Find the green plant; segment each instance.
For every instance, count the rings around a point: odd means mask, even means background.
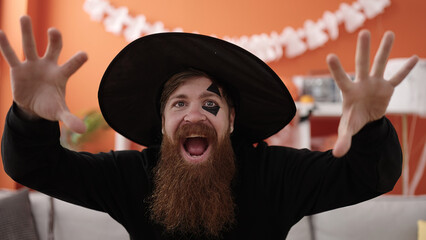
[[[74,132],[63,126],[61,132],[61,144],[65,147],[74,150],[80,150],[83,144],[93,140],[93,136],[100,130],[105,130],[109,128],[108,124],[105,121],[102,115],[99,111],[95,110],[91,110],[83,115],[83,121],[86,126],[86,132],[81,134]]]

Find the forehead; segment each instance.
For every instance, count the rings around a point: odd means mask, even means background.
[[[191,78],[187,79],[180,84],[176,89],[176,90],[172,92],[171,97],[182,93],[191,94],[206,92],[207,92],[209,87],[211,86],[213,82],[208,78],[204,77],[193,77],[195,78]]]

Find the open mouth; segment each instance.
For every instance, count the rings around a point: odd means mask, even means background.
[[[210,147],[209,142],[207,138],[203,136],[199,135],[192,135],[186,138],[185,138],[182,144],[184,158],[189,162],[196,163],[205,161],[207,159],[209,150],[210,150],[209,145]]]

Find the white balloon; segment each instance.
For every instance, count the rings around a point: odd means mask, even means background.
[[[329,11],[325,11],[327,12],[324,12],[323,17],[322,19],[325,25],[325,29],[326,29],[331,39],[334,40],[338,38],[339,32],[339,24],[337,18],[334,14]]]
[[[382,13],[383,13],[384,9],[388,4],[388,1],[384,0],[358,0],[359,4],[360,4],[363,11],[367,18],[371,19]]]
[[[128,9],[125,7],[119,7],[121,8],[114,9],[110,12],[108,16],[104,19],[105,28],[107,32],[109,32],[113,33],[117,35],[121,33],[122,30],[128,19]]]
[[[349,5],[345,3],[341,3],[343,4],[340,4],[340,9],[343,15],[343,19],[346,31],[350,33],[354,32],[356,30],[360,27],[362,26],[366,19],[366,17],[361,13]]]
[[[285,53],[286,57],[291,58],[293,58],[302,54],[307,50],[307,46],[306,45],[299,37],[297,33],[294,29],[290,27],[286,27],[283,31],[282,35],[282,39],[285,44]]]
[[[86,0],[83,6],[84,11],[86,11],[90,16],[91,20],[98,22],[101,22],[107,12],[107,10],[112,8],[107,1],[103,0]]]
[[[146,19],[144,15],[139,15],[134,18],[131,18],[125,30],[124,31],[124,35],[127,41],[130,42],[134,40],[147,33],[149,29],[147,25]]]
[[[317,48],[323,45],[327,42],[329,38],[328,38],[327,34],[324,33],[322,29],[321,29],[311,20],[306,20],[304,24],[305,31],[306,35],[307,44],[310,50],[311,49],[312,50]]]

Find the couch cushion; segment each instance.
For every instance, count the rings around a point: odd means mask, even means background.
[[[291,228],[287,237],[286,240],[307,240],[311,239],[310,220],[311,222],[310,217],[305,217],[303,218]]]
[[[107,214],[102,212],[92,210],[75,205],[56,199],[55,198],[54,203],[55,214],[54,217],[54,234],[55,240],[91,240],[95,239],[110,240],[114,240],[129,239],[129,236],[124,227],[114,220]],[[43,232],[40,236],[40,240],[46,240],[48,230],[49,198],[48,196],[38,192],[32,192],[30,196],[33,207],[34,215],[39,227]]]
[[[62,201],[55,199],[54,203],[55,205],[55,240],[73,240],[77,239],[82,240],[91,240],[95,239],[112,240],[129,239],[129,236],[124,227],[114,220],[107,214],[102,212],[92,210],[78,206]]]
[[[410,197],[385,195],[372,200],[355,205],[319,214],[313,216],[313,224],[315,231],[315,240],[361,240],[370,239],[379,240],[383,239],[390,240],[417,240],[417,220],[426,218],[426,196],[416,196]]]
[[[32,214],[30,201],[28,195],[28,190],[26,189],[15,192],[4,190],[0,191],[0,231],[2,240],[39,240],[38,236],[35,223]]]
[[[40,240],[47,240],[48,238],[49,215],[50,209],[49,196],[42,194],[38,192],[30,192],[30,197],[32,210]]]

